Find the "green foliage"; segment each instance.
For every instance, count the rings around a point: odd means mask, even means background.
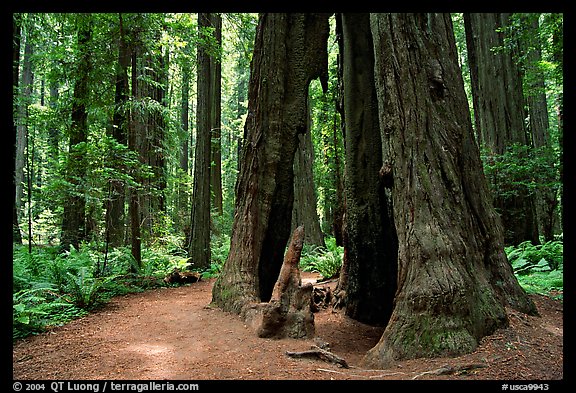
[[[558,176],[558,154],[548,147],[535,148],[517,143],[508,147],[505,153],[501,155],[493,155],[485,149],[482,153],[485,174],[490,181],[489,183],[496,195],[505,198],[521,195],[533,194],[538,190],[551,189],[557,192],[561,186]]]
[[[508,259],[511,264],[521,286],[529,293],[535,293],[548,295],[552,291],[563,291],[563,242],[560,240],[553,240],[540,245],[534,245],[528,241],[522,243],[517,246],[510,246],[505,248]]]
[[[19,291],[13,294],[13,339],[21,338],[34,333],[41,332],[46,327],[59,325],[67,322],[73,319],[86,315],[87,311],[79,308],[72,304],[66,301],[62,301],[60,297],[53,291],[51,287],[47,286]]]
[[[148,288],[166,285],[162,279],[176,267],[184,271],[187,261],[185,257],[166,253],[171,244],[164,244],[165,247],[144,249],[142,255],[142,267],[133,274],[135,263],[129,249],[122,247],[110,251],[106,259],[96,244],[84,244],[77,250],[72,246],[68,252],[62,254],[58,253],[58,247],[34,247],[29,255],[26,246],[14,245],[13,262],[13,339],[19,338],[42,331],[47,327],[58,325],[85,314],[108,301],[112,296],[141,291]]]
[[[547,296],[553,295],[556,298],[563,298],[563,271],[561,269],[550,272],[535,272],[531,274],[518,277],[519,282],[526,292],[530,294],[539,294]],[[560,292],[560,294],[555,294],[555,292]]]
[[[505,248],[508,259],[517,275],[523,275],[535,272],[543,272],[561,269],[563,264],[563,242],[557,240],[550,241],[540,245],[534,245],[529,241],[522,242],[517,246],[510,246]]]
[[[303,271],[316,272],[320,273],[323,278],[329,278],[335,276],[339,271],[342,264],[344,251],[342,247],[336,245],[336,241],[334,237],[329,237],[325,240],[326,244],[326,248],[312,245],[304,244],[300,262],[300,266]]]

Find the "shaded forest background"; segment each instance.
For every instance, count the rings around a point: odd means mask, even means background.
[[[13,54],[14,184],[13,223],[14,256],[13,269],[14,337],[18,337],[82,314],[110,296],[166,283],[161,280],[174,269],[198,271],[204,278],[218,275],[228,254],[234,212],[236,179],[240,168],[247,111],[251,61],[258,14],[48,14],[13,14]],[[562,288],[563,76],[563,14],[452,14],[455,35],[472,118],[478,132],[476,136],[495,206],[503,218],[509,259],[518,274],[543,273],[554,280],[547,289]],[[329,76],[324,93],[320,81],[313,81],[309,91],[309,133],[302,134],[294,165],[296,175],[293,226],[304,223],[307,234],[302,264],[329,277],[337,274],[343,255],[344,182],[346,163],[338,64],[339,50],[332,17],[328,51]],[[482,114],[480,108],[493,105],[485,92],[500,91],[508,112],[506,128]],[[505,73],[509,82],[483,85],[482,69]],[[501,59],[489,67],[478,67],[489,59]],[[513,136],[499,133],[503,128],[515,130]]]

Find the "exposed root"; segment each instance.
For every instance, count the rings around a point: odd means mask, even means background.
[[[347,362],[342,358],[332,353],[317,346],[313,346],[311,350],[304,351],[298,352],[294,352],[286,351],[286,355],[290,357],[297,358],[317,358],[321,360],[336,364],[341,367],[345,368],[349,368]]]

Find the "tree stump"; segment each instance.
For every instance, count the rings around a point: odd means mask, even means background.
[[[314,323],[314,317],[311,307],[311,301],[313,285],[309,283],[302,287],[299,266],[304,237],[304,227],[300,226],[294,230],[291,242],[284,259],[278,279],[274,287],[271,300],[266,303],[252,304],[246,314],[246,320],[250,322],[259,337],[266,338],[312,338],[315,332]]]

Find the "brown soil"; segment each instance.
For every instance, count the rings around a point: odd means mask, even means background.
[[[510,326],[484,338],[475,353],[454,358],[420,359],[399,362],[391,368],[383,370],[367,370],[360,367],[360,362],[366,351],[376,344],[383,329],[362,324],[328,308],[315,314],[316,336],[314,340],[276,339],[260,339],[235,315],[209,306],[214,279],[176,288],[162,288],[115,298],[99,311],[42,334],[17,341],[13,346],[13,378],[19,380],[33,379],[44,380],[98,380],[225,380],[234,379],[267,380],[271,379],[292,380],[400,380],[423,379],[476,380],[563,380],[563,302],[542,296],[533,296],[541,316],[534,317],[510,311]],[[303,351],[311,348],[318,340],[329,343],[330,351],[346,360],[350,367],[346,369],[320,359],[297,359],[286,356],[286,351]]]

